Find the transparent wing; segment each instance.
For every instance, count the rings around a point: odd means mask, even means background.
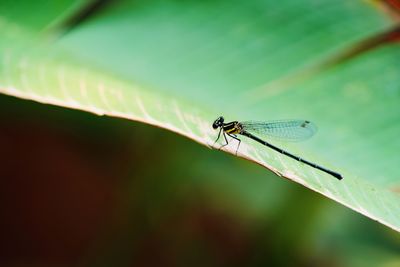
[[[313,136],[316,132],[317,128],[314,124],[309,121],[305,120],[278,120],[280,121],[261,122],[249,121],[241,122],[243,129],[251,133],[258,134],[270,137],[284,141],[290,141],[294,142],[301,141],[305,140]]]

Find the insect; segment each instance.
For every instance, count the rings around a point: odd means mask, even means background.
[[[214,144],[218,141],[222,133],[226,143],[220,147],[220,149],[228,144],[227,135],[239,142],[236,151],[236,155],[242,140],[238,138],[237,135],[242,135],[247,137],[282,154],[307,165],[331,175],[339,180],[343,178],[341,174],[330,170],[292,154],[260,138],[253,134],[254,133],[271,137],[285,141],[301,141],[309,138],[315,134],[317,128],[312,122],[305,120],[285,120],[266,122],[258,122],[248,121],[244,122],[234,121],[226,123],[225,124],[224,119],[221,115],[212,124],[213,129],[220,129],[216,140]]]

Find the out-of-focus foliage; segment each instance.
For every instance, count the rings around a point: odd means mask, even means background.
[[[211,144],[213,135],[208,122],[221,113],[232,119],[250,118],[257,119],[292,117],[308,118],[316,122],[322,129],[318,138],[307,146],[284,145],[289,149],[343,173],[346,178],[341,184],[307,167],[254,144],[243,146],[242,155],[385,224],[395,229],[400,225],[399,199],[393,192],[398,185],[396,179],[397,170],[391,160],[381,160],[396,155],[399,144],[381,145],[398,132],[395,122],[399,119],[395,109],[398,102],[398,81],[397,46],[373,51],[344,63],[328,71],[315,71],[307,81],[295,83],[285,82],[327,59],[368,37],[381,32],[392,25],[389,18],[374,6],[363,2],[338,1],[331,3],[313,1],[291,2],[282,1],[279,6],[267,1],[236,2],[226,1],[189,2],[163,1],[130,2],[124,1],[71,30],[57,42],[51,51],[38,45],[28,33],[31,23],[17,16],[18,4],[8,3],[3,10],[4,16],[1,26],[4,37],[1,43],[3,65],[1,75],[4,93],[49,103],[138,120],[173,130],[205,144]],[[61,46],[78,56],[100,66],[104,71],[84,66],[70,56],[60,52],[57,46]],[[44,27],[46,18],[50,24],[59,10],[46,5],[48,13],[34,28]],[[385,67],[385,75],[368,75],[377,73]],[[126,80],[104,74],[105,70]]]
[[[53,30],[59,27],[71,18],[72,18],[82,10],[90,6],[90,4],[96,2],[92,0],[60,0],[56,1],[48,0],[26,1],[2,0],[0,3],[0,7],[1,19],[4,21],[14,22],[30,30],[37,32],[48,31]]]
[[[343,204],[396,230],[400,230],[400,202],[397,190],[399,183],[397,165],[399,121],[399,46],[395,44],[378,47],[338,62],[334,65],[328,64],[367,39],[389,30],[396,22],[375,3],[364,1],[280,1],[278,6],[275,1],[193,1],[120,1],[109,5],[84,21],[76,24],[62,23],[92,2],[60,2],[57,6],[9,1],[1,2],[0,15],[0,92],[6,94],[41,102],[140,121],[174,131],[205,145],[212,144],[216,134],[209,126],[216,116],[225,115],[227,119],[260,120],[288,118],[306,118],[316,123],[320,130],[316,138],[306,144],[278,144],[286,149],[342,173],[346,179],[341,182],[247,140],[242,145],[239,155],[262,165],[284,176]],[[135,146],[135,150],[151,164],[163,164],[175,175],[169,175],[165,186],[182,183],[179,173],[184,166],[189,166],[214,193],[224,199],[224,183],[231,183],[231,189],[251,202],[245,205],[237,203],[242,211],[259,217],[267,202],[271,210],[281,210],[280,198],[285,196],[284,190],[269,194],[262,181],[243,181],[250,173],[245,166],[234,169],[222,160],[209,160],[210,151],[204,152],[206,156],[179,157],[171,153],[161,158],[143,153],[141,146]],[[40,21],[25,13],[29,14],[43,12]],[[169,151],[175,148],[155,145],[158,150]],[[236,146],[232,141],[227,152],[235,152]],[[132,168],[132,173],[139,174],[141,169]],[[150,151],[163,156],[154,147]],[[305,208],[315,209],[307,201]]]
[[[279,179],[255,165],[218,152],[212,152],[174,134],[135,123],[37,104],[0,96],[1,182],[0,262],[2,266],[13,266],[17,263],[33,266],[70,266],[78,263],[82,266],[245,266],[343,266],[356,267],[395,266],[400,263],[398,252],[400,245],[399,236],[393,231],[287,180]]]

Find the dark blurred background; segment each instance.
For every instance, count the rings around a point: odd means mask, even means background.
[[[397,233],[301,186],[278,177],[261,167],[218,151],[214,151],[173,133],[131,121],[93,115],[86,113],[0,96],[0,167],[0,266],[333,266],[400,266],[400,239]]]

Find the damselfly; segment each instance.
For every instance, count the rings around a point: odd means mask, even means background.
[[[218,136],[214,144],[217,142],[222,132],[226,143],[220,147],[220,149],[228,144],[226,134],[239,142],[236,151],[238,151],[241,141],[237,136],[239,134],[247,137],[293,159],[329,174],[340,180],[343,178],[341,174],[330,170],[292,154],[267,142],[251,133],[254,133],[271,137],[286,141],[299,141],[307,139],[314,135],[316,131],[316,126],[308,120],[286,120],[266,122],[256,122],[250,121],[242,122],[234,121],[227,123],[224,122],[224,118],[221,116],[215,120],[212,126],[215,129],[220,128]]]

